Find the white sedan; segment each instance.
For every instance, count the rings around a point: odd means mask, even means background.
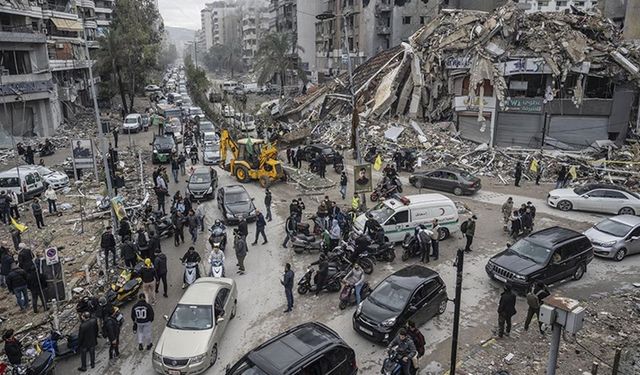
[[[27,169],[36,170],[38,173],[45,181],[47,186],[51,185],[55,190],[59,189],[69,186],[69,177],[64,173],[57,171],[52,170],[44,166],[38,165],[25,165],[20,167],[20,169]]]
[[[640,214],[640,196],[636,193],[631,192],[615,185],[599,184],[589,184],[584,186],[573,188],[557,189],[553,190],[548,193],[547,202],[551,207],[557,208],[563,211],[576,210],[606,213],[621,215],[635,215]]]

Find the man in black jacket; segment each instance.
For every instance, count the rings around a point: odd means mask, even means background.
[[[172,223],[174,227],[174,246],[178,247],[182,243],[184,243],[184,231],[185,219],[180,212],[176,211],[172,218]]]
[[[0,245],[0,286],[6,288],[6,278],[11,271],[11,267],[14,262],[13,257],[10,251],[5,242]]]
[[[126,268],[127,267],[133,268],[136,263],[136,259],[138,254],[136,246],[132,243],[130,238],[127,238],[121,246],[121,256],[124,260]]]
[[[157,275],[156,281],[155,292],[158,293],[159,291],[160,282],[162,281],[164,293],[163,294],[164,297],[168,297],[167,292],[167,259],[165,253],[164,255],[159,248],[155,250],[155,257],[154,266],[156,273],[156,277]]]
[[[294,273],[291,269],[291,264],[286,262],[285,269],[283,279],[281,283],[284,287],[285,291],[285,295],[287,300],[287,309],[283,312],[286,313],[291,312],[294,304],[293,294],[292,289],[293,291],[294,279]]]
[[[150,350],[152,346],[152,329],[151,325],[154,319],[154,312],[152,307],[146,302],[144,294],[140,294],[138,302],[132,307],[131,314],[131,318],[133,322],[133,331],[137,334],[137,338],[139,345],[139,350],[143,350],[143,344],[146,344],[146,349]]]
[[[132,232],[130,224],[127,218],[126,217],[122,219],[120,223],[120,227],[118,233],[121,237],[121,240],[124,241],[127,239],[131,240]]]
[[[6,282],[8,290],[16,296],[17,304],[19,305],[21,312],[27,309],[29,305],[29,299],[27,291],[28,287],[27,275],[25,271],[14,264],[11,271],[6,278]]]
[[[263,215],[260,211],[256,209],[256,232],[255,239],[252,245],[256,245],[260,234],[261,234],[264,240],[263,245],[268,243],[267,238],[265,232],[266,223],[265,219]]]
[[[149,234],[149,245],[148,243],[149,249],[150,259],[155,263],[156,252],[161,251],[161,244],[160,239],[156,232],[154,231],[150,231]]]
[[[28,287],[31,292],[34,313],[38,313],[37,307],[38,303],[38,299],[40,299],[43,307],[46,312],[47,306],[42,292],[45,280],[43,280],[43,276],[40,275],[37,268],[33,265],[27,272],[27,277]]]
[[[343,200],[345,199],[347,190],[347,182],[348,184],[347,176],[345,171],[343,171],[341,172],[340,183],[340,193]]]
[[[266,220],[268,221],[272,221],[271,205],[272,199],[272,194],[268,187],[265,190],[265,196],[264,201],[266,209]]]
[[[20,268],[26,271],[33,267],[33,254],[30,248],[27,247],[25,243],[20,243],[19,245],[18,264]]]
[[[13,329],[9,329],[4,332],[2,337],[5,343],[4,349],[7,356],[10,364],[14,366],[20,365],[22,357],[22,346],[19,341],[15,338]]]
[[[297,231],[297,215],[294,211],[286,220],[285,225],[285,234],[286,236],[282,246],[287,249],[287,245],[288,241],[292,239],[295,235]]]
[[[509,336],[511,328],[512,317],[517,313],[515,308],[516,302],[516,295],[511,291],[511,285],[505,284],[504,289],[499,302],[498,312],[498,316],[499,330],[498,337],[502,338],[505,331],[505,322],[506,324],[506,335]]]
[[[81,372],[86,372],[86,356],[88,352],[90,356],[91,368],[95,368],[95,349],[97,345],[98,332],[99,334],[97,319],[93,317],[88,312],[84,312],[81,317],[82,321],[79,328],[78,337],[78,347],[81,357],[81,366],[77,370]]]
[[[246,219],[242,218],[244,219],[241,219],[238,225],[238,231],[239,235],[243,237],[246,241],[246,237],[248,236],[248,227]]]
[[[143,283],[142,287],[145,297],[146,301],[153,305],[155,302],[155,298],[156,280],[157,280],[155,268],[154,269],[153,264],[149,258],[144,259],[144,267],[141,268],[140,274]]]
[[[104,332],[110,344],[109,351],[109,360],[119,357],[119,341],[120,331],[121,327],[113,314],[117,314],[117,310],[113,310],[111,314],[107,315],[104,320]]]
[[[112,253],[113,259],[113,267],[117,266],[116,265],[116,241],[114,236],[112,232],[112,227],[108,225],[101,237],[101,241],[100,245],[104,253],[105,265],[108,271],[108,263],[109,253]]]
[[[540,307],[543,303],[544,298],[548,297],[550,294],[550,292],[546,285],[542,282],[536,282],[531,288],[529,292],[526,296],[528,307],[528,309],[524,327],[524,330],[527,331],[534,315],[537,317],[540,333],[544,335],[544,331],[542,328],[542,323],[539,316],[540,311]]]

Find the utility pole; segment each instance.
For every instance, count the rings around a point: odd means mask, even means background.
[[[452,339],[452,343],[450,365],[450,370],[448,374],[455,375],[456,371],[457,353],[460,314],[461,302],[461,296],[463,276],[464,250],[462,249],[457,249],[456,268],[456,286],[454,304],[454,315]]]

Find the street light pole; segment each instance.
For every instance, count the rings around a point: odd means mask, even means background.
[[[463,275],[464,253],[464,249],[458,249],[456,261],[456,286],[454,304],[454,315],[452,339],[452,343],[450,365],[450,369],[449,374],[453,375],[456,373],[458,338],[459,332],[459,326],[461,303],[461,295]]]

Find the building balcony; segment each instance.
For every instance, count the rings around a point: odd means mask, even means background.
[[[93,40],[86,41],[86,42],[89,48],[100,48],[100,45],[98,41],[94,40]]]
[[[391,12],[393,8],[393,6],[389,4],[379,3],[378,5],[377,3],[375,9],[376,13],[384,13]]]
[[[2,75],[2,85],[28,83],[43,81],[47,81],[52,79],[51,73],[47,71],[42,73],[19,74],[15,75]]]
[[[111,20],[106,20],[108,19],[101,20],[99,19],[96,21],[98,26],[109,26],[111,24]]]
[[[95,2],[92,0],[81,0],[80,2],[80,6],[83,8],[91,9],[95,9]]]
[[[0,26],[0,38],[3,42],[24,43],[42,43],[46,42],[46,36],[45,34],[33,29],[30,25],[21,25],[17,26]]]
[[[254,24],[250,24],[248,25],[244,25],[242,29],[244,33],[245,32],[252,30],[256,30],[256,25]]]
[[[95,13],[98,14],[111,14],[113,11],[113,9],[109,8],[96,7],[95,9]]]
[[[84,22],[85,28],[92,29],[96,29],[97,27],[97,22],[93,20],[85,20]]]
[[[380,35],[387,35],[391,34],[391,29],[389,26],[377,25],[376,25],[375,29],[377,34]]]
[[[58,60],[50,59],[49,63],[51,71],[61,71],[68,70],[83,69],[88,68],[91,62],[91,65],[95,64],[95,60]]]

